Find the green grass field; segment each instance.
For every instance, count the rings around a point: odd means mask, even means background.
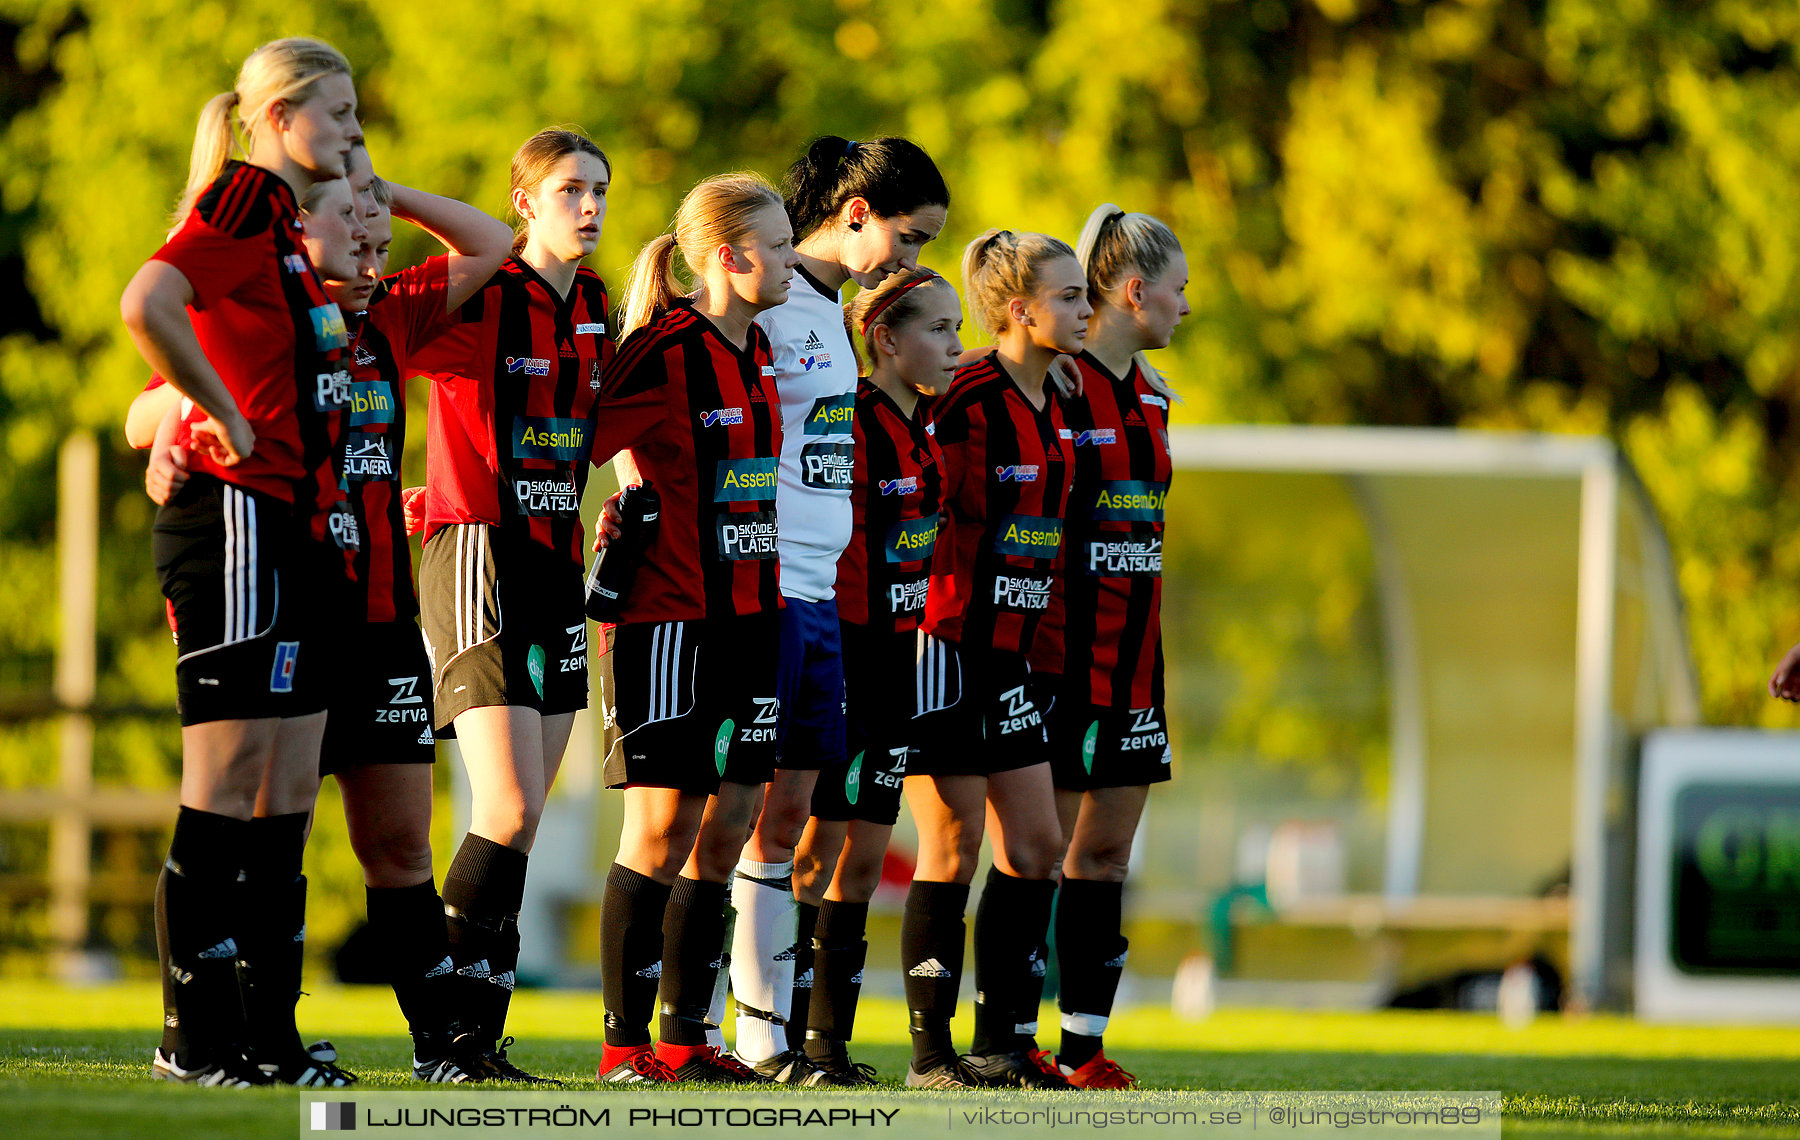
[[[1151,1088],[1230,1090],[1318,1089],[1502,1090],[1508,1136],[1735,1136],[1800,1138],[1800,1029],[1648,1027],[1618,1018],[1543,1019],[1522,1030],[1506,1030],[1493,1017],[1447,1013],[1311,1013],[1225,1010],[1202,1022],[1179,1021],[1163,1010],[1138,1009],[1115,1019],[1107,1050]],[[293,1090],[217,1091],[171,1087],[147,1080],[160,1003],[152,985],[134,983],[87,988],[8,980],[0,983],[0,1105],[7,1107],[5,1140],[38,1137],[293,1137],[296,1118]],[[408,1050],[389,991],[332,987],[302,1002],[302,1031],[329,1036],[371,1089],[404,1089]],[[574,1089],[590,1088],[601,1041],[601,1002],[594,992],[527,991],[514,1001],[510,1030],[521,1039],[512,1056],[528,1069],[568,1079]],[[859,1014],[857,1055],[894,1079],[906,1063],[904,1012],[896,1001],[869,1000]]]

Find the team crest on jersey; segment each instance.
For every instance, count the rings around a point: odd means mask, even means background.
[[[1078,447],[1090,445],[1109,445],[1117,443],[1116,429],[1108,428],[1097,428],[1078,432],[1074,438],[1074,445]]]
[[[703,426],[709,427],[722,425],[729,426],[739,425],[743,423],[744,417],[742,408],[733,407],[719,409],[703,412],[700,418]]]
[[[589,386],[592,391],[599,391],[602,385],[602,369],[599,361],[595,360],[590,363],[590,375]]]
[[[522,371],[529,376],[549,376],[551,361],[547,358],[515,357],[508,356],[506,360],[507,370],[509,374]]]
[[[880,493],[885,496],[890,494],[905,495],[915,493],[919,490],[919,479],[914,476],[906,476],[901,478],[878,481]]]
[[[996,466],[995,473],[999,482],[1032,483],[1038,481],[1040,474],[1040,465],[1022,465]]]
[[[378,358],[358,340],[354,348],[354,362],[357,366],[366,367],[377,364]]]

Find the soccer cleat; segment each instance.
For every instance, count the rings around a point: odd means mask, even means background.
[[[812,1064],[826,1076],[819,1084],[835,1087],[857,1087],[878,1085],[875,1068],[869,1064],[853,1062],[849,1057],[845,1043],[832,1041],[830,1054],[823,1059],[811,1058]]]
[[[1135,1076],[1105,1057],[1104,1053],[1098,1053],[1076,1069],[1058,1063],[1058,1070],[1072,1087],[1087,1089],[1116,1089],[1125,1090],[1138,1088]]]
[[[825,1083],[825,1073],[801,1050],[790,1049],[765,1060],[752,1063],[751,1067],[759,1074],[776,1083],[807,1087]]]
[[[1053,1061],[1048,1069],[1034,1059],[1035,1051],[1021,1051],[984,1055],[964,1055],[962,1061],[978,1085],[985,1087],[1012,1087],[1034,1089],[1067,1089],[1072,1086],[1055,1070]]]
[[[422,1060],[415,1054],[412,1069],[414,1079],[426,1083],[447,1083],[458,1084],[475,1082],[475,1078],[461,1068],[456,1061],[448,1057]]]
[[[979,1087],[982,1083],[967,1067],[961,1058],[955,1058],[948,1064],[932,1067],[922,1073],[909,1065],[904,1081],[905,1087],[924,1089],[959,1089]]]
[[[507,1059],[507,1051],[516,1039],[507,1035],[495,1049],[482,1048],[465,1035],[457,1040],[458,1050],[454,1058],[472,1082],[504,1082],[562,1087],[564,1082],[554,1078],[541,1077],[525,1072]]]
[[[676,1081],[675,1073],[658,1058],[652,1045],[634,1047],[618,1046],[605,1046],[596,1074],[598,1083],[663,1083]]]
[[[674,1046],[660,1043],[656,1049],[659,1061],[673,1071],[676,1081],[721,1084],[769,1084],[774,1082],[736,1057],[711,1045],[689,1046]]]
[[[257,1065],[275,1082],[301,1088],[341,1088],[357,1083],[359,1078],[353,1073],[341,1068],[333,1061],[320,1059],[309,1050],[292,1059],[277,1063],[261,1062]],[[325,1050],[334,1058],[335,1050]]]
[[[230,1061],[198,1066],[190,1070],[180,1066],[175,1057],[158,1048],[154,1052],[152,1072],[152,1079],[217,1088],[245,1088],[273,1083],[272,1078],[262,1069],[239,1056]]]

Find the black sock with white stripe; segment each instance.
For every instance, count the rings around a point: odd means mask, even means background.
[[[965,932],[964,915],[970,888],[963,884],[914,880],[908,890],[901,931],[903,979],[908,1008],[914,1070],[922,1073],[951,1063],[957,1056],[948,1026],[956,1008],[964,958]]]
[[[813,998],[815,969],[813,938],[821,907],[806,903],[796,898],[796,939],[794,945],[794,977],[786,1033],[787,1045],[790,1050],[801,1050],[805,1048],[808,1023],[808,1011]]]
[[[867,954],[866,929],[868,904],[826,900],[819,909],[816,931],[812,939],[814,984],[808,1015],[804,1049],[815,1060],[823,1060],[832,1055],[834,1048],[851,1039]]]
[[[526,854],[471,833],[466,835],[446,873],[442,892],[451,959],[458,979],[456,1017],[462,1029],[485,1047],[494,1047],[501,1037],[514,984],[519,944],[517,918],[522,900],[528,860]]]
[[[397,888],[365,888],[370,929],[389,968],[392,988],[415,1043],[415,1053],[421,1060],[447,1057],[455,987],[442,901],[431,878],[412,886]]]
[[[603,901],[600,948],[602,993],[605,1005],[605,1043],[610,1046],[626,1047],[650,1044],[649,1026],[663,970],[663,926],[672,888],[614,862],[608,874]]]
[[[719,969],[723,967],[726,884],[697,880],[682,876],[673,885],[663,922],[663,973],[660,989],[659,1039],[663,1044],[689,1046],[706,1045],[707,1015]]]
[[[1062,1031],[1058,1061],[1076,1069],[1102,1050],[1102,1035],[1109,1020],[1123,968],[1128,943],[1122,933],[1122,883],[1064,878],[1058,890],[1055,919]]]
[[[1005,874],[997,866],[990,869],[977,910],[974,942],[976,981],[975,1028],[972,1054],[989,1055],[1015,1052],[1024,1047],[1035,1032],[1038,1000],[1042,990],[1041,972],[1034,980],[1032,972],[1045,969],[1040,954],[1047,931],[1055,888],[1054,880],[1028,880]]]
[[[211,1063],[242,1045],[243,1021],[236,969],[243,914],[240,883],[241,855],[247,843],[249,822],[185,806],[180,808],[168,856],[157,884],[155,917],[165,1008],[163,1051],[189,1070]]]
[[[244,870],[245,899],[248,919],[240,974],[251,1043],[263,1063],[293,1065],[304,1052],[296,1021],[296,1007],[301,989],[304,955],[306,881],[301,871],[310,812],[255,818],[250,823]]]

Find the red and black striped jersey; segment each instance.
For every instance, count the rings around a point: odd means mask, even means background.
[[[448,329],[416,354],[412,366],[434,380],[428,415],[428,475],[422,510],[426,540],[450,523],[483,523],[498,527],[510,539],[535,543],[582,565],[585,552],[578,504],[587,477],[594,430],[594,408],[613,348],[607,332],[607,294],[601,278],[581,267],[566,298],[531,267],[515,256],[502,265],[493,278],[452,316]]]
[[[1061,550],[1072,453],[1057,401],[1046,390],[1043,408],[1035,408],[1006,371],[995,352],[960,368],[950,389],[932,407],[932,424],[943,455],[947,541],[940,542],[933,565],[923,628],[939,640],[1018,653],[1029,653],[1039,620],[1050,603],[1057,556]]]
[[[607,372],[593,456],[599,464],[626,450],[639,475],[657,489],[661,502],[657,533],[639,568],[621,617],[624,624],[750,615],[779,609],[779,558],[776,498],[783,429],[769,342],[760,326],[750,325],[748,348],[733,345],[687,301],[681,301],[627,338]]]
[[[353,336],[350,355],[351,401],[339,466],[350,507],[361,529],[362,545],[352,558],[362,602],[352,607],[357,616],[373,623],[415,618],[418,608],[399,489],[406,424],[405,384],[414,354],[447,327],[448,257],[441,255],[384,279],[377,287],[364,314],[352,316]]]
[[[326,296],[302,245],[299,215],[293,191],[278,175],[259,167],[235,161],[203,192],[185,222],[152,257],[181,271],[195,293],[188,311],[200,346],[256,435],[253,451],[236,465],[225,468],[198,451],[189,458],[190,469],[295,505],[298,517],[306,518],[339,496],[329,462],[335,447],[333,416],[347,403],[350,383],[343,359],[348,340],[340,308]],[[197,406],[187,414],[191,424],[206,418]]]
[[[1092,706],[1143,709],[1163,701],[1160,614],[1165,500],[1172,474],[1167,427],[1168,401],[1148,385],[1135,361],[1127,377],[1118,379],[1088,353],[1077,358],[1084,382],[1083,394],[1061,400],[1063,418],[1073,437],[1074,473],[1067,514],[1064,565],[1031,658],[1034,668],[1064,674],[1065,686],[1087,685]]]
[[[852,486],[853,534],[837,564],[836,595],[840,620],[901,633],[916,629],[924,613],[929,578],[940,525],[943,460],[929,421],[929,401],[923,397],[909,418],[886,392],[865,379],[857,387],[854,423],[854,469]]]

